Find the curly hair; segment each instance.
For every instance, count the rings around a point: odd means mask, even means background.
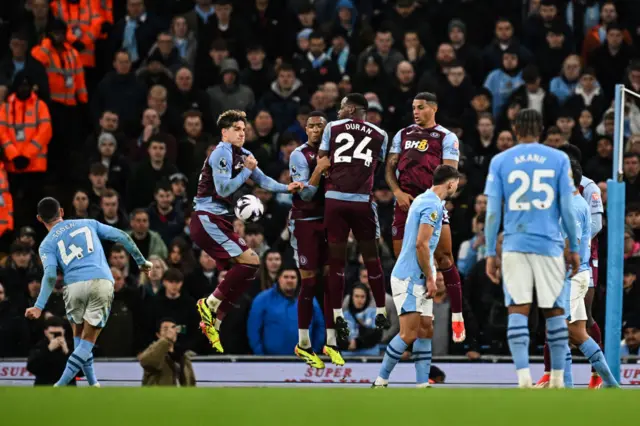
[[[247,122],[246,113],[242,111],[238,110],[227,110],[219,116],[217,121],[217,125],[219,129],[226,129],[232,127],[235,122],[241,121],[246,124]]]

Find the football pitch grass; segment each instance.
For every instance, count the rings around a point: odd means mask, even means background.
[[[90,426],[161,425],[184,426],[206,425],[225,426],[254,425],[312,425],[335,426],[409,425],[413,424],[442,426],[451,425],[507,425],[511,426],[540,425],[612,425],[634,423],[637,417],[634,413],[640,403],[640,393],[632,390],[564,390],[474,389],[433,389],[290,388],[83,388],[69,389],[0,387],[0,426],[39,425]]]

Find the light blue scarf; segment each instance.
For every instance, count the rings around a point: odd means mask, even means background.
[[[346,67],[348,62],[349,52],[350,54],[349,46],[345,46],[345,47],[337,56],[337,65],[342,75],[346,72]],[[334,57],[332,56],[333,52],[333,47],[331,47],[328,51],[327,53],[329,57]]]
[[[132,62],[136,62],[139,58],[137,42],[135,35],[136,30],[139,22],[135,19],[131,19],[127,18],[125,27],[124,31],[123,44],[123,48],[128,52]]]

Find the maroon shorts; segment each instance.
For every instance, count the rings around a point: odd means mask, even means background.
[[[325,227],[322,219],[314,220],[290,220],[289,227],[291,234],[290,242],[294,252],[294,257],[299,269],[304,270],[315,271],[322,267],[326,264],[328,254]]]
[[[190,227],[190,237],[195,244],[216,260],[218,270],[224,270],[228,266],[229,260],[241,255],[245,251],[249,249],[244,239],[234,232],[232,223],[227,220],[222,216],[213,214],[203,211],[194,211],[191,216]]]
[[[363,202],[355,202],[326,198],[325,201],[325,213],[324,224],[327,234],[327,241],[330,243],[346,243],[348,239],[351,230],[354,236],[357,241],[376,241],[380,236],[380,230],[377,213],[377,206],[375,203]]]
[[[392,240],[396,241],[397,240],[402,241],[404,235],[404,231],[407,218],[409,212],[402,210],[396,203],[394,210],[394,216],[392,224]],[[446,209],[444,209],[443,225],[449,225],[449,218],[448,213]]]

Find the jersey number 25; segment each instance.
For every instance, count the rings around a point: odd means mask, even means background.
[[[68,246],[69,251],[67,253],[67,249],[65,246],[64,241],[60,240],[58,243],[58,247],[60,252],[63,263],[67,266],[73,259],[81,259],[83,256],[83,249],[79,247],[72,243]],[[91,254],[94,250],[94,246],[91,232],[89,228],[85,226],[74,231],[69,234],[72,238],[79,234],[83,233],[85,237],[86,241],[87,251]]]
[[[354,137],[348,133],[340,133],[335,140],[338,145],[346,141],[345,145],[339,147],[334,154],[334,163],[351,163],[353,159],[360,159],[364,161],[366,167],[370,167],[373,159],[371,150],[366,148],[371,141],[371,137],[364,137],[358,144],[353,152],[353,155],[344,155],[355,143]]]
[[[555,171],[551,169],[533,170],[533,182],[528,174],[522,170],[515,170],[508,174],[508,183],[511,184],[517,180],[521,182],[516,190],[512,193],[508,200],[508,208],[512,211],[530,211],[532,206],[537,209],[542,210],[549,209],[554,200],[555,196],[552,186],[542,181],[542,179],[555,177]],[[530,190],[534,193],[544,193],[544,199],[534,199],[530,201],[518,201]]]

